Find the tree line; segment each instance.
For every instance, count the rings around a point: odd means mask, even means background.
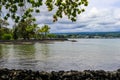
[[[34,21],[29,18],[28,20],[27,18],[24,22],[20,22],[17,24],[13,25],[13,28],[12,29],[7,27],[9,24],[6,20],[0,19],[0,40],[11,40],[11,39],[15,40],[22,39],[26,40],[33,39],[46,39],[51,37],[53,35],[49,36],[51,35],[47,33],[51,32],[50,31],[50,27],[47,25],[41,26],[43,27],[38,27],[37,23],[36,25]]]
[[[40,13],[40,7],[44,5],[43,4],[47,6],[48,11],[52,11],[55,10],[55,13],[53,15],[53,22],[59,21],[58,20],[59,18],[63,18],[63,14],[65,16],[73,22],[77,20],[77,15],[80,14],[85,11],[85,6],[88,6],[88,0],[0,0],[0,40],[4,40],[16,39],[14,40],[20,39],[24,39],[24,40],[28,39],[28,40],[33,38],[36,39],[41,39],[53,36],[55,35],[51,34],[48,35],[50,28],[48,25],[45,25],[40,28],[38,26],[35,22],[36,20],[34,15],[31,14],[35,13]],[[12,29],[6,27],[10,24],[7,21],[10,17],[14,22],[15,23]]]
[[[88,39],[93,38],[97,39],[95,38],[99,39],[103,39],[110,38],[108,39],[113,38],[120,38],[120,32],[81,32],[79,33],[66,33],[56,34],[56,36],[64,38],[83,38]]]

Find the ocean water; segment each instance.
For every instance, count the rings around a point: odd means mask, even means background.
[[[53,71],[66,70],[64,71],[73,70],[98,70],[102,69],[107,71],[108,70],[112,71],[117,69],[120,68],[120,39],[77,39],[76,38],[77,42],[64,41],[58,42],[39,43],[31,44],[27,45],[29,44],[24,45],[22,44],[0,44],[0,68],[19,69],[27,69],[43,71]]]

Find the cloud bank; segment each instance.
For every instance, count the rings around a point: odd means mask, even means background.
[[[63,19],[59,19],[58,22],[53,23],[52,21],[52,19],[53,21],[52,16],[55,12],[56,11],[48,12],[47,9],[46,10],[45,6],[42,6],[40,10],[41,10],[41,13],[39,14],[34,14],[37,19],[37,22],[36,23],[40,26],[45,25],[43,24],[48,24],[51,28],[50,32],[55,33],[73,32],[101,32],[116,31],[120,31],[120,5],[117,3],[120,3],[120,0],[108,0],[110,1],[106,0],[89,0],[89,5],[86,9],[86,12],[82,13],[82,14],[77,16],[77,21],[75,22],[73,22],[67,19],[68,18],[64,16],[64,18]]]

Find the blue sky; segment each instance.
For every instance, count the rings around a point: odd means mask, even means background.
[[[40,10],[41,10],[41,13],[39,14],[35,14],[36,18],[37,18],[37,22],[39,25],[40,26],[45,25],[43,24],[48,24],[51,28],[51,30],[50,31],[54,33],[58,32],[59,33],[64,32],[62,33],[67,32],[101,32],[116,31],[120,31],[120,7],[119,3],[120,5],[120,0],[87,0],[89,1],[89,5],[90,6],[86,7],[86,12],[85,12],[80,15],[78,15],[76,23],[75,21],[74,23],[69,20],[64,16],[64,18],[63,19],[59,19],[57,22],[53,23],[52,20],[52,16],[54,12],[55,11],[49,12],[48,12],[46,8],[44,7],[46,6],[42,6]]]

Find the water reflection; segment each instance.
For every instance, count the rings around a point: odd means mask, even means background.
[[[8,50],[10,46],[7,46],[0,44],[0,57],[2,58],[7,57],[7,55],[9,51],[10,50]]]
[[[16,56],[22,59],[30,59],[28,58],[33,59],[35,58],[35,50],[36,50],[34,46],[35,45],[14,45],[14,48]]]
[[[49,44],[37,44],[35,45],[36,51],[36,58],[39,59],[41,58],[44,59],[48,58],[50,55],[49,56],[50,52],[49,46],[50,48]]]
[[[53,68],[50,66],[51,62],[49,59],[51,54],[51,48],[50,50],[51,45],[50,47],[51,44],[45,44],[47,43],[43,44],[37,44],[39,43],[35,44],[36,51],[35,55],[37,55],[35,57],[37,58],[35,59],[39,61],[36,66],[36,69],[41,71],[45,70],[43,71],[47,71],[49,67],[49,69]]]
[[[86,40],[80,39],[79,41],[75,43],[69,42],[56,42],[52,44],[44,43],[37,43],[30,45],[23,45],[15,44],[17,45],[11,44],[0,44],[0,66],[1,68],[26,69],[38,70],[42,71],[42,70],[46,71],[57,70],[69,70],[73,69],[78,70],[93,69],[97,69],[114,70],[118,68],[119,68],[120,64],[120,42],[119,40],[107,40],[101,39],[103,40],[99,40],[93,39],[95,40],[89,39],[91,40]]]
[[[34,56],[35,52],[35,48],[34,45],[11,45],[13,44],[9,45],[7,44],[5,45],[0,45],[0,67],[8,68],[12,69],[10,68],[16,68],[14,69],[19,68],[30,68],[28,69],[33,68],[35,61],[34,63],[35,54]]]
[[[15,51],[12,51],[12,48],[13,45],[2,45],[1,43],[0,47],[1,45],[1,50],[0,51],[2,51],[0,55],[1,57],[0,62],[1,60],[0,65],[1,63],[0,67],[7,67],[9,63],[11,61],[11,57],[12,58],[14,57],[12,55],[15,53],[12,54],[10,53],[11,51],[13,52]]]
[[[3,59],[3,47],[4,46],[0,45],[0,64],[3,64],[5,62],[1,59]]]
[[[50,57],[50,51],[49,46],[50,48],[49,44],[41,44],[37,43],[33,45],[12,45],[14,44],[9,45],[5,44],[7,45],[0,45],[0,67],[12,69],[31,69],[38,70],[38,67],[42,67],[42,70],[46,70],[46,67],[45,66],[49,64],[48,58]]]
[[[3,50],[2,45],[0,45],[0,57],[1,59],[3,54],[2,53],[2,48]]]
[[[35,49],[34,45],[16,45],[14,46],[14,50],[15,54],[14,52],[16,59],[17,57],[16,62],[18,64],[19,68],[24,69],[30,69],[34,68],[35,64],[36,66],[35,55]]]

